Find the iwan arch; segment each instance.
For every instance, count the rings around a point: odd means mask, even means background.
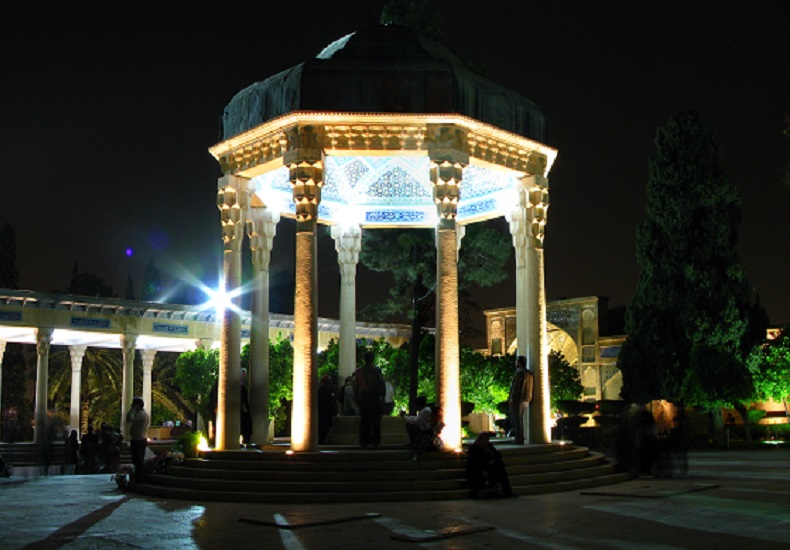
[[[267,396],[268,339],[260,337],[268,324],[268,271],[272,242],[281,215],[296,218],[294,349],[294,390],[291,446],[296,452],[317,450],[317,299],[316,232],[318,223],[331,225],[341,268],[340,342],[340,377],[350,374],[356,363],[354,342],[356,265],[363,231],[384,227],[428,227],[436,230],[437,266],[437,398],[443,410],[446,427],[442,435],[448,449],[461,447],[460,412],[457,259],[465,225],[505,215],[509,223],[516,257],[516,330],[519,353],[525,355],[537,381],[530,413],[530,442],[550,443],[543,243],[548,203],[548,175],[557,151],[545,145],[545,120],[540,109],[530,101],[472,72],[444,46],[397,26],[371,26],[337,41],[308,61],[242,90],[224,110],[224,140],[210,149],[223,171],[217,187],[224,246],[223,276],[226,293],[232,297],[241,287],[241,248],[247,234],[255,268],[251,336],[250,395]],[[227,307],[222,317],[217,449],[234,449],[239,441],[240,319],[237,308]],[[265,427],[255,426],[254,433],[265,433]]]

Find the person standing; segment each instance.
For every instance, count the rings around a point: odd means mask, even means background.
[[[72,430],[66,439],[64,445],[64,474],[69,475],[73,475],[77,472],[77,468],[79,460],[78,448],[79,449],[78,435],[76,430]]]
[[[319,437],[318,441],[321,445],[325,444],[329,433],[333,424],[333,418],[336,412],[336,399],[334,386],[330,375],[326,374],[322,376],[318,391],[318,427]]]
[[[132,460],[135,470],[134,474],[135,482],[142,483],[145,477],[145,453],[147,445],[147,433],[150,422],[149,414],[144,410],[144,402],[141,397],[137,396],[133,398],[131,408],[127,414],[126,422],[129,423],[130,445]]]
[[[92,424],[88,424],[87,433],[82,436],[79,450],[87,471],[87,473],[92,474],[96,472],[96,459],[99,446],[99,441],[98,437],[94,432],[94,428]]]
[[[375,356],[372,351],[367,351],[364,356],[364,365],[354,372],[353,393],[360,412],[360,444],[363,448],[369,445],[379,446],[381,438],[380,430],[383,401],[385,391],[383,375],[381,370],[373,364]]]
[[[523,445],[525,441],[524,434],[524,424],[523,420],[525,404],[526,400],[524,394],[525,379],[528,375],[526,367],[526,360],[525,356],[518,356],[516,362],[516,367],[509,392],[508,407],[508,419],[513,437],[516,444]]]

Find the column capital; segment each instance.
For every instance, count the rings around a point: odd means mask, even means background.
[[[248,194],[245,189],[241,189],[231,186],[226,186],[219,189],[217,195],[217,205],[220,212],[220,218],[222,229],[222,238],[225,252],[240,251],[241,243],[243,239],[243,229],[244,225],[245,211],[248,207]]]
[[[54,328],[36,328],[36,341],[37,353],[39,357],[49,354]]]
[[[158,350],[150,348],[140,350],[140,353],[142,361],[143,371],[147,371],[149,372],[152,370],[153,364],[157,351]]]
[[[249,178],[236,175],[224,175],[218,179],[218,190],[229,188],[231,189],[249,191],[247,192],[254,191],[254,186]]]
[[[213,345],[213,339],[209,338],[200,338],[195,341],[196,349],[210,350]]]
[[[81,370],[82,362],[87,349],[87,345],[69,345],[68,348],[71,360],[72,371],[76,371]]]
[[[120,335],[120,340],[121,346],[124,352],[131,350],[136,350],[136,343],[138,338],[138,334],[125,333]]]
[[[362,227],[358,224],[349,224],[347,225],[336,225],[331,227],[331,235],[335,243],[335,247],[342,277],[345,284],[354,284],[354,280],[356,273],[356,269],[359,259],[359,253],[361,249]]]
[[[433,188],[433,196],[439,218],[439,225],[448,228],[453,228],[457,213],[457,208],[463,176],[463,170],[468,163],[468,155],[463,155],[454,150],[452,155],[448,150],[440,149],[430,151],[430,178]]]
[[[318,216],[318,209],[321,199],[321,190],[323,186],[323,176],[324,157],[322,149],[300,149],[290,150],[284,157],[284,162],[289,170],[289,180],[292,186],[297,224],[297,231],[313,230]]]
[[[269,266],[271,259],[271,251],[273,247],[273,240],[276,235],[276,227],[280,219],[280,213],[263,206],[252,206],[249,210],[246,225],[247,233],[252,254],[252,262],[254,267],[259,271],[268,271]]]
[[[516,180],[515,188],[518,199],[517,204],[505,215],[509,223],[514,245],[518,251],[526,245],[533,247],[542,247],[545,235],[545,228],[547,221],[547,213],[549,205],[549,197],[548,180],[542,176],[530,175]]]

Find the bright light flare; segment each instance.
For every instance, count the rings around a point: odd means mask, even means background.
[[[201,284],[200,288],[209,299],[201,305],[201,309],[215,309],[218,318],[222,317],[224,311],[229,310],[235,311],[241,313],[240,308],[233,302],[237,297],[241,296],[243,292],[243,288],[234,289],[228,293],[221,282],[215,290]]]
[[[205,452],[206,451],[210,451],[211,449],[209,445],[208,439],[205,436],[201,435],[198,439],[197,450]]]

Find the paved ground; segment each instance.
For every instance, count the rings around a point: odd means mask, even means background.
[[[586,549],[753,548],[790,548],[790,449],[696,453],[689,455],[689,475],[681,479],[657,480],[644,478],[584,493],[572,492],[505,500],[465,501],[407,504],[394,503],[299,506],[196,503],[147,498],[119,493],[109,475],[83,476],[56,476],[22,479],[0,479],[0,548],[71,549],[138,548],[179,548],[342,549],[371,548],[375,550],[421,548],[439,549],[516,548]]]

